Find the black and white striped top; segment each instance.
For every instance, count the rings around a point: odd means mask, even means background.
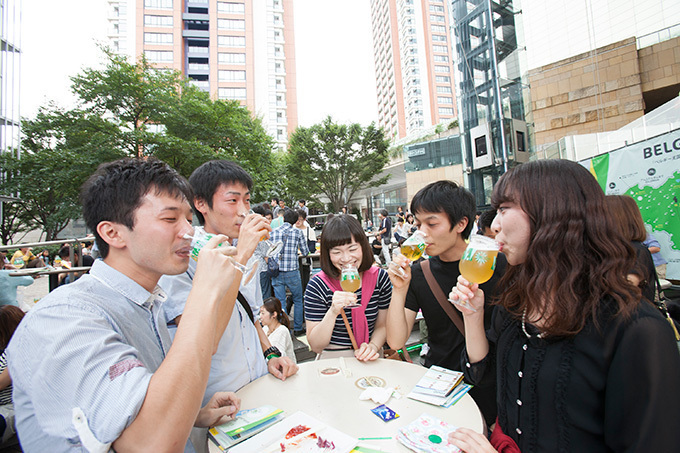
[[[4,405],[12,403],[12,385],[9,385],[8,387],[0,391],[0,405]],[[7,367],[6,351],[0,354],[0,373],[2,373]]]
[[[320,322],[332,305],[333,291],[316,275],[309,281],[304,297],[305,319],[311,321]],[[392,286],[386,271],[380,268],[378,276],[376,287],[365,310],[370,336],[373,333],[379,310],[387,309],[391,300]],[[335,326],[329,344],[344,347],[351,347],[351,341],[341,315],[335,319]],[[345,308],[345,314],[352,325],[351,308]],[[362,288],[356,292],[359,303],[361,300]]]

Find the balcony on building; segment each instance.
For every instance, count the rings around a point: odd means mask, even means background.
[[[186,39],[186,44],[187,56],[190,58],[203,58],[207,59],[209,54],[209,43],[208,39]]]
[[[209,39],[209,16],[206,8],[205,13],[193,13],[185,12],[182,17],[184,30],[183,28],[182,34],[184,38],[198,38]]]
[[[197,87],[206,92],[210,92],[210,84],[207,75],[197,75],[193,76],[189,76],[189,83]]]

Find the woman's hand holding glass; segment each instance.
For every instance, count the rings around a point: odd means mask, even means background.
[[[499,250],[499,245],[492,239],[476,234],[470,236],[470,240],[459,262],[459,266],[460,274],[469,286],[473,283],[478,285],[489,280],[493,275]],[[469,305],[466,299],[450,298],[449,301],[472,312],[476,311],[475,307]]]
[[[449,295],[449,301],[453,303],[455,307],[465,315],[473,313],[483,313],[484,303],[484,292],[479,288],[479,284],[470,282],[460,275],[457,280],[458,280],[457,285],[453,287]]]
[[[336,317],[344,312],[344,308],[347,307],[352,308],[357,306],[357,296],[354,292],[340,291],[335,291],[333,295],[331,308],[330,309]]]

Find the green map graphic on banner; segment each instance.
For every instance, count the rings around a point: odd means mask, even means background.
[[[628,195],[634,198],[638,205],[648,230],[660,243],[662,256],[668,261],[667,270],[667,278],[680,280],[680,130],[676,130],[648,140],[631,145],[621,149],[580,162],[592,172],[607,195]]]

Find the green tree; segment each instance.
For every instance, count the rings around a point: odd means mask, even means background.
[[[42,228],[48,239],[54,239],[70,220],[80,217],[79,188],[99,164],[127,156],[154,156],[166,162],[187,177],[200,165],[209,160],[222,158],[237,161],[252,174],[256,182],[254,194],[270,191],[269,175],[273,170],[272,154],[273,140],[267,134],[260,120],[252,116],[248,109],[232,101],[212,101],[207,94],[189,83],[180,72],[156,69],[142,57],[138,63],[129,63],[126,58],[104,50],[107,60],[104,69],[86,69],[72,79],[72,90],[79,98],[79,108],[67,111],[52,105],[41,109],[34,119],[24,119],[22,125],[23,138],[21,160],[9,155],[2,156],[1,167],[9,176],[0,183],[0,194],[18,194],[21,200],[16,204],[23,227],[36,226]],[[13,224],[7,223],[0,232],[5,238]]]
[[[16,202],[2,202],[2,214],[0,217],[0,242],[4,245],[10,244],[13,237],[18,234],[31,230],[33,225],[29,218],[21,217],[21,215],[24,211],[20,208]]]
[[[267,134],[259,118],[254,118],[248,109],[235,101],[211,100],[207,93],[189,83],[180,72],[167,70],[159,71],[142,56],[137,63],[130,63],[126,58],[104,50],[108,60],[104,70],[87,69],[73,79],[72,91],[80,98],[83,107],[91,110],[117,124],[122,134],[122,143],[131,155],[155,156],[165,161],[187,178],[200,164],[212,159],[229,159],[237,162],[250,172],[256,182],[254,193],[269,190],[265,177],[271,164],[271,154],[274,142]]]
[[[83,108],[106,118],[118,125],[121,131],[128,133],[124,144],[128,145],[130,154],[143,155],[148,136],[148,125],[161,123],[161,119],[178,104],[180,93],[188,85],[180,72],[175,71],[157,70],[142,56],[137,63],[130,63],[125,56],[118,55],[107,49],[102,49],[108,60],[104,69],[85,68],[82,73],[71,78],[72,84],[71,89],[79,99]]]
[[[238,163],[251,174],[255,182],[253,197],[259,197],[270,189],[268,176],[273,163],[272,158],[273,140],[266,132],[259,118],[254,118],[248,109],[240,105],[237,101],[211,100],[208,94],[192,86],[184,88],[177,107],[168,112],[162,120],[167,136],[180,138],[186,142],[202,146],[200,156],[198,147],[196,150],[198,161],[191,171],[208,159],[228,159]],[[172,165],[172,161],[166,160]]]
[[[334,123],[331,117],[327,117],[323,122],[308,128],[299,127],[292,135],[289,148],[290,152],[286,166],[287,185],[290,195],[311,199],[313,194],[317,195],[324,194],[328,199],[336,212],[350,200],[357,191],[369,187],[375,187],[386,183],[389,175],[380,178],[376,178],[388,161],[388,141],[385,137],[383,130],[372,124],[364,128],[358,124],[343,125]]]
[[[11,152],[0,155],[0,166],[5,172],[6,177],[0,185],[0,192],[13,194],[20,199],[15,204],[18,211],[15,216],[26,227],[40,227],[46,236],[45,240],[54,240],[70,221],[80,216],[79,190],[82,184],[100,163],[120,158],[124,155],[120,145],[120,138],[116,127],[97,115],[78,110],[63,111],[53,106],[49,109],[42,108],[33,120],[26,119],[22,120],[22,152],[20,158]],[[7,240],[11,237],[7,231],[8,237],[2,237]]]

